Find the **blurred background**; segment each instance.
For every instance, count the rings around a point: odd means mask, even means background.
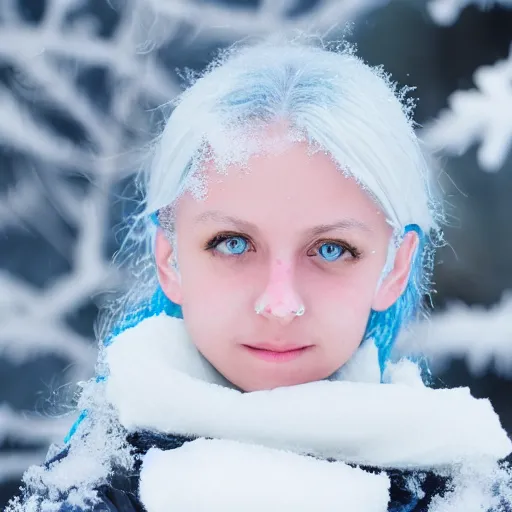
[[[66,407],[76,389],[72,383],[92,377],[95,359],[94,322],[102,295],[120,288],[123,278],[109,262],[120,241],[115,231],[134,203],[120,198],[134,198],[130,174],[136,167],[138,151],[157,133],[166,112],[154,109],[180,92],[186,68],[201,71],[218,50],[244,38],[279,33],[297,34],[304,30],[322,35],[326,42],[344,36],[357,45],[359,55],[372,65],[383,65],[400,85],[416,85],[418,132],[439,157],[444,171],[439,181],[446,196],[450,223],[445,232],[449,245],[440,251],[435,272],[436,293],[432,296],[436,310],[430,323],[417,327],[413,345],[431,357],[436,386],[469,386],[476,397],[490,397],[506,429],[512,434],[512,185],[512,0],[177,0],[0,0],[0,510],[19,487],[22,472],[30,465],[43,462],[49,443],[60,443],[76,415]]]

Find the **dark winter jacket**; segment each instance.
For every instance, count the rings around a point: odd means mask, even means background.
[[[426,512],[433,496],[444,494],[450,485],[449,479],[437,475],[431,472],[423,472],[401,471],[387,471],[391,481],[389,512]],[[140,461],[130,475],[123,472],[116,473],[112,476],[109,484],[105,484],[97,488],[99,501],[87,511],[72,506],[64,500],[59,512],[146,512],[144,507],[138,499],[138,485],[140,466]],[[133,448],[133,453],[142,456],[152,447],[168,450],[175,449],[194,439],[180,436],[163,435],[145,431],[147,432],[138,432],[128,436],[128,441]],[[411,489],[410,482],[412,477],[420,484],[422,491],[421,497]],[[46,464],[49,465],[66,456],[66,451],[64,451]],[[370,471],[378,472],[380,470],[373,468],[364,468]]]

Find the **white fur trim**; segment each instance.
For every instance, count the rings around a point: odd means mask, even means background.
[[[283,451],[229,441],[200,439],[186,444],[176,450],[162,451],[154,448],[149,450],[144,458],[140,478],[139,496],[148,512],[186,511],[191,512],[211,511],[234,512],[290,511],[299,512],[326,512],[334,510],[357,512],[386,512],[388,507],[390,479],[384,474],[372,474],[339,462],[332,463]]]

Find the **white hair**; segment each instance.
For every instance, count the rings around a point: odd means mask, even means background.
[[[292,130],[305,136],[311,144],[328,152],[342,171],[351,175],[376,199],[386,214],[391,225],[400,232],[407,224],[416,224],[426,233],[438,227],[438,207],[433,201],[429,179],[429,167],[414,131],[411,118],[412,102],[405,99],[405,89],[399,91],[381,69],[368,66],[350,50],[330,51],[309,44],[260,44],[230,52],[210,67],[181,97],[158,141],[153,161],[147,174],[145,215],[173,203],[187,186],[187,179],[195,176],[194,172],[204,157],[206,146],[213,151],[216,162],[232,163],[236,158],[240,163],[252,151],[249,142],[254,142],[254,133],[262,127],[285,119]]]

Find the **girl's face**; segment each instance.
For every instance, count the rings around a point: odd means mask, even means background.
[[[382,310],[390,306],[402,292],[407,281],[410,261],[416,244],[415,234],[407,235],[396,255],[394,268],[378,288],[378,283],[385,263],[392,230],[378,206],[358,185],[355,180],[342,174],[328,155],[322,152],[311,153],[306,143],[295,143],[280,152],[256,155],[249,159],[247,168],[229,167],[227,174],[219,174],[211,163],[203,170],[208,183],[206,198],[198,200],[188,193],[183,195],[176,206],[177,259],[179,276],[169,262],[173,249],[159,228],[156,243],[156,256],[160,282],[167,297],[182,306],[185,324],[193,342],[210,363],[233,384],[246,391],[251,391],[298,384],[327,378],[349,360],[361,343],[371,309]]]

